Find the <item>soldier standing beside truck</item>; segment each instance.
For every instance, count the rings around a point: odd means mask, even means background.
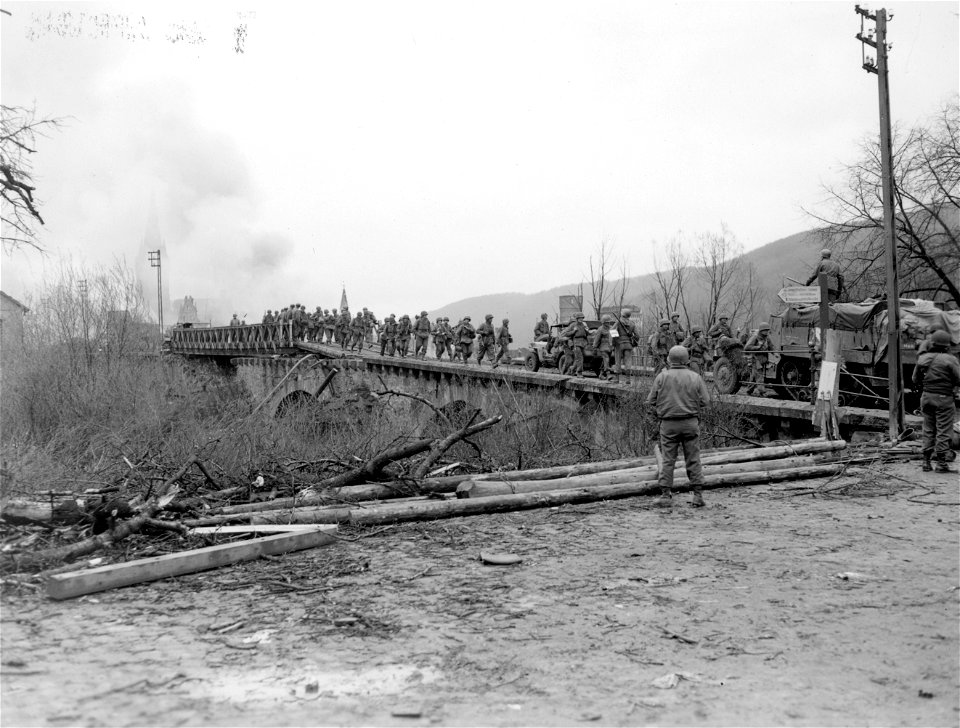
[[[950,336],[946,331],[938,330],[931,335],[928,350],[921,355],[913,371],[912,380],[915,386],[922,390],[920,407],[923,418],[923,471],[932,470],[931,459],[936,455],[936,472],[952,472],[948,465],[951,435],[956,415],[954,392],[960,384],[960,363],[954,355],[949,352]]]
[[[633,352],[639,341],[639,333],[636,323],[631,320],[631,313],[630,309],[624,309],[617,323],[617,329],[618,335],[616,339],[615,356],[616,377],[618,382],[624,373],[625,361],[629,367],[633,362]],[[627,371],[624,383],[631,384],[630,375]]]
[[[564,329],[559,338],[561,342],[568,343],[572,347],[573,353],[573,370],[572,374],[577,377],[583,377],[584,355],[584,351],[587,345],[589,334],[589,330],[583,321],[585,317],[583,313],[577,313],[574,320]]]

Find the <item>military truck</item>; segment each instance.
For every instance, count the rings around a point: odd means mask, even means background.
[[[840,404],[881,405],[888,396],[887,325],[887,300],[869,299],[859,303],[829,303],[829,327],[841,333],[841,357]],[[770,336],[773,347],[764,375],[764,383],[784,399],[809,400],[812,395],[812,382],[820,346],[820,306],[793,304],[772,316]],[[911,375],[917,359],[917,348],[931,327],[938,326],[950,333],[954,353],[960,348],[960,311],[941,311],[932,302],[920,299],[901,299],[901,361],[905,391],[912,391]],[[714,364],[714,381],[720,393],[736,393],[748,375],[750,354],[737,345],[726,351],[719,351]]]

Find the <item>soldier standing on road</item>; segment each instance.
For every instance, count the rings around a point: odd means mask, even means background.
[[[707,332],[707,336],[711,346],[716,346],[717,342],[723,337],[733,338],[732,330],[729,324],[729,316],[725,314],[721,314],[718,318],[718,322],[714,323]]]
[[[671,348],[676,345],[674,334],[670,329],[670,321],[667,319],[661,319],[659,329],[651,335],[650,349],[654,357],[654,369],[656,375],[667,366],[667,357]]]
[[[382,329],[380,333],[380,355],[384,356],[385,352],[391,356],[395,356],[395,345],[398,327],[394,314],[391,313],[385,321]]]
[[[811,276],[807,280],[806,285],[809,286],[817,281],[819,273],[824,273],[827,278],[828,302],[836,302],[843,291],[843,278],[839,264],[831,258],[832,252],[829,248],[821,250],[821,259],[817,267]]]
[[[763,393],[766,368],[769,358],[769,354],[773,348],[769,337],[770,327],[768,323],[764,322],[759,325],[757,333],[750,337],[744,347],[744,352],[751,352],[750,384],[745,394],[750,395],[758,388]]]
[[[533,341],[536,342],[549,341],[550,337],[550,327],[547,314],[543,313],[535,326],[533,337]]]
[[[469,360],[472,353],[473,342],[476,337],[476,330],[472,325],[470,316],[464,316],[457,328],[455,332],[456,337],[459,344],[460,353],[464,365],[469,364]]]
[[[577,313],[574,320],[563,331],[560,336],[561,342],[567,343],[571,346],[573,354],[573,369],[572,374],[577,377],[583,377],[584,357],[584,352],[587,345],[589,334],[589,330],[584,321],[585,317],[583,313]]]
[[[502,358],[506,357],[508,353],[509,345],[513,340],[509,330],[509,319],[505,318],[502,321],[502,325],[498,330],[496,335],[497,351],[493,366],[493,368],[497,368]]]
[[[600,377],[607,380],[612,379],[612,367],[614,355],[614,345],[615,345],[613,333],[616,329],[614,328],[615,320],[611,315],[607,314],[602,317],[601,325],[596,331],[594,335],[592,345],[597,355],[601,358],[602,366]]]
[[[431,324],[426,311],[422,311],[419,317],[417,317],[414,327],[415,343],[415,356],[420,359],[425,359],[427,352],[429,339],[431,328]]]
[[[954,395],[956,389],[960,384],[960,363],[955,355],[949,353],[951,339],[947,331],[937,330],[930,337],[929,350],[921,354],[915,366],[912,378],[914,385],[922,390],[920,407],[923,418],[923,471],[931,471],[931,458],[936,455],[936,472],[952,472],[948,465],[951,435],[956,415]]]
[[[619,382],[624,369],[625,361],[628,367],[633,364],[633,352],[639,341],[639,331],[636,324],[631,318],[631,313],[630,309],[624,309],[617,324],[618,337],[616,337],[615,360],[617,381]],[[628,371],[624,383],[631,384],[631,379]]]
[[[689,357],[689,368],[697,373],[702,375],[706,367],[706,359],[707,343],[703,336],[703,326],[695,325],[691,327],[690,334],[681,345],[688,351]]]
[[[478,337],[477,362],[478,366],[482,366],[482,362],[484,358],[488,358],[493,362],[496,336],[495,328],[492,323],[493,318],[493,314],[486,314],[484,323],[476,328],[476,333]]]
[[[709,393],[702,377],[687,368],[689,357],[685,347],[673,346],[668,354],[668,368],[657,374],[647,399],[647,405],[654,408],[659,422],[659,443],[663,461],[658,482],[661,490],[661,496],[653,502],[652,506],[669,508],[672,504],[673,477],[678,451],[682,446],[687,476],[694,493],[691,504],[696,507],[703,507],[702,489],[703,479],[700,459],[699,422],[702,411],[709,402]]]
[[[685,332],[679,320],[680,315],[679,311],[671,313],[670,331],[673,335],[675,340],[675,345],[681,345],[684,340],[685,340],[686,336]]]

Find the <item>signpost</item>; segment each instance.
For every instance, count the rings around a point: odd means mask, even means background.
[[[786,286],[780,289],[777,295],[785,304],[808,304],[813,305],[819,303],[821,299],[819,287],[813,286]]]

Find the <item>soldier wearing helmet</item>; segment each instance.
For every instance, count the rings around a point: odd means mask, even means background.
[[[431,324],[426,311],[422,311],[413,324],[414,342],[415,351],[414,356],[420,359],[425,359],[427,353],[430,334],[431,332]]]
[[[393,314],[390,314],[384,321],[381,329],[379,333],[380,347],[380,356],[386,355],[395,356],[398,325]]]
[[[497,352],[494,361],[493,368],[497,368],[503,358],[508,356],[509,345],[513,340],[509,330],[509,318],[503,318],[501,327],[497,328],[496,338]]]
[[[274,318],[272,310],[268,309],[262,320],[262,324],[270,324],[274,322]]]
[[[674,469],[679,449],[683,451],[687,476],[694,492],[691,505],[701,508],[704,504],[701,490],[703,479],[700,457],[699,430],[699,419],[702,411],[709,402],[709,394],[703,379],[687,367],[689,356],[687,350],[678,344],[670,349],[667,357],[668,367],[657,374],[647,398],[647,405],[654,410],[659,422],[659,445],[663,461],[658,481],[661,491],[661,496],[652,503],[656,507],[671,507]]]
[[[484,358],[488,358],[493,361],[495,353],[495,348],[496,332],[492,322],[494,318],[492,314],[485,315],[485,321],[476,328],[476,333],[478,338],[477,359],[478,366],[482,366],[482,362]]]
[[[827,279],[828,301],[832,303],[838,300],[843,291],[843,276],[839,264],[833,259],[831,250],[826,248],[821,251],[821,260],[812,274],[807,280],[806,285],[814,284],[818,279],[819,274],[822,273],[826,275]]]
[[[550,325],[548,321],[548,316],[546,313],[542,313],[539,320],[535,325],[533,337],[534,342],[550,341]]]
[[[409,315],[403,314],[398,322],[397,328],[396,349],[401,357],[406,357],[409,350],[409,343],[412,332],[412,326]]]
[[[473,347],[473,343],[477,335],[477,331],[471,323],[471,317],[468,315],[463,317],[454,331],[460,357],[464,365],[469,364],[469,360],[472,354]]]
[[[750,336],[744,347],[744,352],[748,354],[750,362],[749,385],[745,394],[752,395],[758,388],[763,394],[766,369],[769,360],[769,354],[773,349],[772,342],[769,337],[770,327],[768,323],[764,322],[759,325],[757,332]]]
[[[613,378],[612,369],[614,354],[614,344],[615,320],[612,315],[606,314],[601,318],[601,325],[594,334],[592,344],[597,355],[601,358],[602,366],[600,377],[608,380]]]
[[[350,351],[358,350],[362,352],[363,348],[366,323],[363,312],[358,312],[354,318],[350,321]]]
[[[659,329],[651,335],[649,343],[650,352],[654,359],[654,368],[655,374],[658,373],[667,366],[667,356],[671,348],[676,345],[675,337],[670,328],[671,322],[669,319],[662,319],[659,325]]]
[[[956,415],[954,395],[960,383],[960,363],[955,355],[949,352],[951,338],[948,332],[936,329],[930,336],[928,350],[920,355],[913,371],[912,380],[915,388],[921,390],[920,408],[923,418],[923,471],[932,470],[931,461],[935,454],[937,472],[952,472],[949,467],[950,441]]]
[[[686,334],[679,319],[680,317],[680,312],[672,312],[670,316],[670,330],[674,337],[675,341],[675,345],[681,345],[686,338]]]
[[[582,312],[578,312],[570,323],[561,333],[559,338],[561,342],[571,349],[573,358],[571,374],[577,377],[583,377],[584,353],[589,337],[589,330],[584,321],[585,316]]]
[[[723,337],[732,338],[733,334],[729,322],[729,317],[726,313],[721,313],[718,318],[717,322],[713,324],[707,332],[707,337],[712,347]]]
[[[614,353],[615,359],[616,381],[621,382],[621,375],[626,374],[625,384],[631,384],[629,372],[624,373],[624,368],[633,364],[633,352],[639,341],[639,330],[636,324],[631,318],[631,309],[624,309],[617,321]]]
[[[681,345],[688,351],[690,357],[689,368],[699,374],[702,374],[706,367],[707,342],[703,335],[703,327],[699,325],[692,325],[689,334]]]
[[[449,319],[445,317],[438,317],[435,321],[433,335],[433,339],[435,347],[435,352],[437,360],[441,360],[445,351],[452,361],[453,355],[451,344],[453,337],[453,332],[449,325]]]

